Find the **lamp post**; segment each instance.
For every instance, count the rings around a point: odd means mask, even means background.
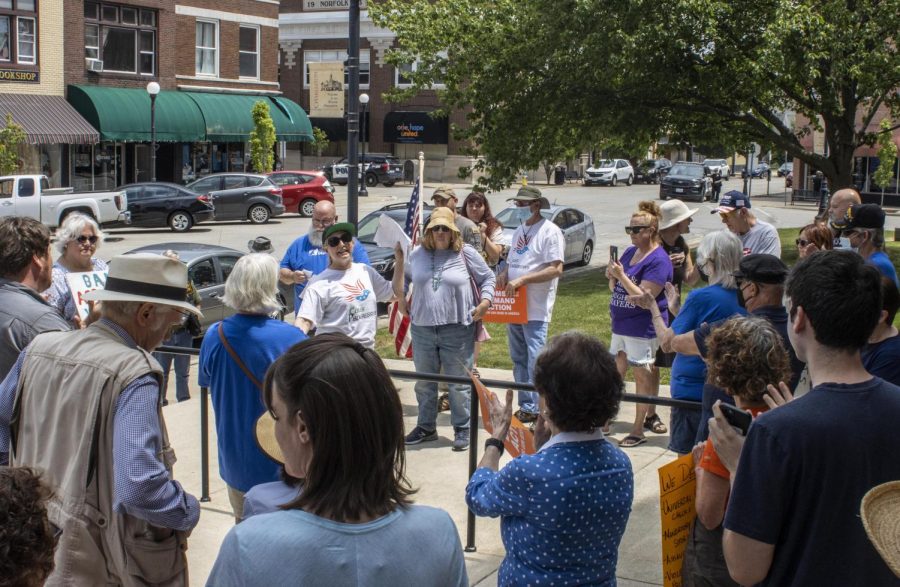
[[[156,81],[152,81],[147,84],[146,90],[149,94],[151,107],[150,110],[151,140],[151,181],[156,183],[156,140],[155,117],[155,102],[160,90],[160,86]]]
[[[348,195],[347,208],[347,220],[354,225],[358,222],[358,199],[359,161],[358,157],[359,127],[359,59],[360,29],[360,0],[350,0],[348,15],[348,48],[347,71],[349,80],[347,100],[348,178],[347,191]]]
[[[368,93],[363,93],[359,95],[359,101],[362,106],[362,117],[360,133],[362,141],[362,151],[360,160],[360,164],[362,168],[362,179],[358,193],[359,197],[368,197],[366,182],[366,173],[368,166],[366,162],[366,143],[368,138],[367,115],[367,109],[369,98]]]

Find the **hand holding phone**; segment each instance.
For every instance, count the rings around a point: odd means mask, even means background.
[[[730,425],[738,431],[742,436],[746,436],[753,419],[750,413],[724,402],[719,404],[723,415]]]
[[[618,262],[618,247],[614,245],[610,245],[610,253],[609,255],[610,261],[614,262]]]

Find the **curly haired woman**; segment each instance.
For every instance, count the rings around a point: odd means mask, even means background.
[[[21,467],[0,467],[0,587],[29,587],[42,585],[54,568],[54,552],[57,541],[56,531],[47,518],[46,502],[51,498],[51,491],[41,482],[39,473],[29,468]]]

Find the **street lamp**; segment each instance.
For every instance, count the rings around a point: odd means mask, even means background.
[[[366,172],[368,167],[366,161],[366,143],[368,138],[367,115],[367,109],[369,98],[368,93],[363,93],[359,95],[359,101],[362,106],[363,115],[362,116],[361,130],[362,146],[361,165],[363,170],[362,177],[362,181],[358,193],[359,197],[368,197],[366,185]]]
[[[147,84],[146,89],[150,97],[151,109],[150,108],[151,116],[150,124],[151,126],[151,181],[156,183],[156,140],[155,117],[155,102],[160,90],[160,86],[156,81],[152,81]]]

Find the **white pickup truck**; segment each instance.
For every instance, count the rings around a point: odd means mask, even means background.
[[[42,175],[12,175],[0,177],[0,216],[26,216],[34,218],[51,228],[57,228],[69,213],[78,212],[91,216],[101,225],[114,224],[130,224],[130,214],[128,210],[127,197],[124,191],[97,191],[74,193],[73,188],[49,188],[49,179]]]

